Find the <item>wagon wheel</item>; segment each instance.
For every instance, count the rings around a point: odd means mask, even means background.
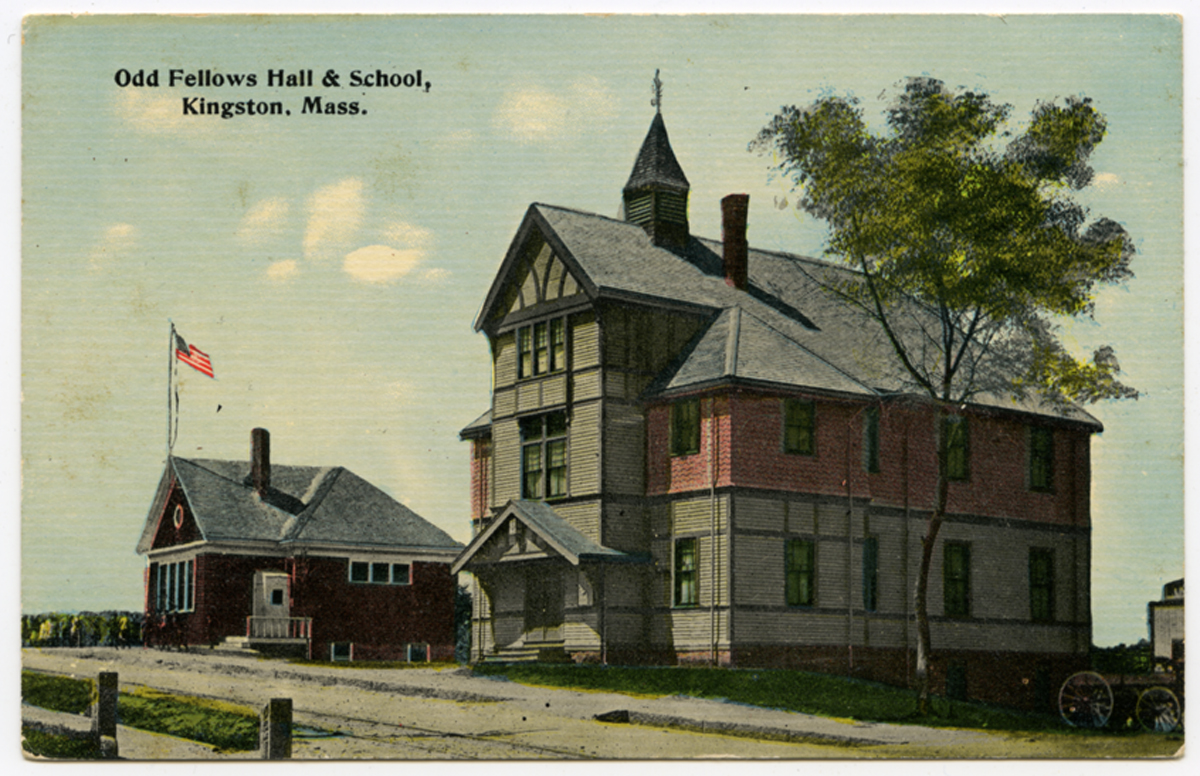
[[[1170,732],[1176,729],[1180,723],[1181,713],[1179,701],[1172,691],[1164,687],[1154,687],[1142,692],[1137,702],[1136,711],[1136,717],[1145,730],[1157,732]]]
[[[1061,716],[1070,725],[1083,728],[1102,728],[1108,721],[1113,709],[1114,701],[1112,691],[1103,677],[1096,673],[1088,671],[1074,674],[1065,681],[1059,693],[1059,707]]]

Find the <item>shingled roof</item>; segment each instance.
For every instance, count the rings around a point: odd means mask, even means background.
[[[852,271],[817,259],[779,252],[748,249],[748,283],[744,291],[725,282],[721,242],[691,237],[682,251],[660,248],[637,224],[536,202],[529,209],[476,322],[476,329],[492,329],[499,321],[502,290],[527,238],[536,230],[562,260],[592,303],[604,299],[689,311],[710,316],[710,321],[677,362],[651,384],[644,398],[666,397],[723,383],[730,383],[868,397],[912,392],[912,386],[881,328],[830,289],[858,276]],[[1061,408],[1034,398],[984,394],[973,398],[974,404],[1079,422],[1101,431],[1101,423],[1078,407]],[[480,417],[468,430],[476,434],[488,419]]]
[[[179,484],[204,542],[269,541],[282,545],[343,545],[355,547],[457,552],[463,545],[371,484],[344,467],[272,466],[269,490],[261,497],[250,482],[250,462],[170,457],[136,551],[143,554],[150,550],[172,483]]]
[[[688,181],[672,150],[661,113],[657,113],[654,118],[636,160],[624,190],[630,192],[651,187],[661,188],[684,193],[690,189]]]

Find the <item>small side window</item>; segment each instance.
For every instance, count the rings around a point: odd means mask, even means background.
[[[392,564],[392,576],[391,578],[392,584],[407,585],[411,583],[411,566],[408,564]]]
[[[371,566],[366,562],[350,562],[350,581],[357,583],[366,583],[370,581],[369,571]]]

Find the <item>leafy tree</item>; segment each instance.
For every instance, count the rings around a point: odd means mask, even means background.
[[[925,396],[937,405],[939,434],[935,507],[928,521],[915,591],[918,640],[916,673],[923,714],[928,708],[930,637],[926,597],[933,551],[947,505],[948,418],[980,394],[1005,394],[1066,409],[1072,403],[1138,396],[1116,378],[1120,368],[1110,347],[1099,348],[1090,360],[1077,359],[1060,344],[1057,320],[1092,315],[1098,287],[1130,279],[1133,243],[1121,225],[1104,217],[1088,223],[1088,212],[1070,198],[1093,180],[1088,158],[1106,133],[1106,121],[1086,97],[1036,105],[1024,131],[1015,135],[1006,127],[1012,108],[972,91],[955,92],[933,78],[909,78],[887,112],[887,132],[881,136],[870,132],[857,99],[829,96],[802,108],[784,107],[760,133],[752,147],[774,155],[775,166],[800,189],[799,207],[828,224],[827,253],[857,271],[833,289],[880,326],[900,363],[897,390]]]

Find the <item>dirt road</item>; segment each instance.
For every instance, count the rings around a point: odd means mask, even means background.
[[[272,697],[292,698],[297,735],[292,756],[298,759],[634,759],[753,758],[757,759],[923,757],[1171,757],[1183,743],[1158,736],[1092,737],[993,733],[843,721],[692,698],[655,698],[537,688],[470,674],[469,669],[368,669],[298,665],[209,652],[175,653],[136,649],[25,649],[24,667],[91,678],[101,671],[118,671],[122,686],[137,685],[233,701],[258,709]],[[122,755],[132,759],[186,759],[200,756],[194,744],[171,755],[165,737],[130,734],[122,742]],[[598,722],[595,716],[613,712],[644,725]]]

